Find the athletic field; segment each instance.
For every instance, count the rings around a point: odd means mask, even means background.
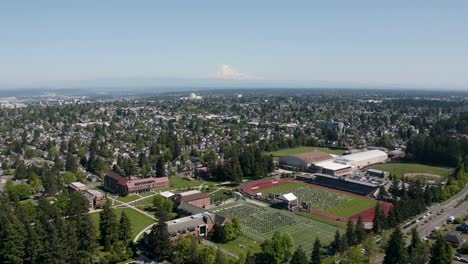
[[[376,206],[376,201],[367,198],[354,195],[350,195],[343,192],[337,192],[327,189],[318,187],[308,184],[296,182],[288,182],[288,183],[277,185],[269,188],[257,190],[264,196],[268,196],[269,193],[277,194],[282,194],[291,192],[297,196],[300,203],[307,202],[312,210],[323,212],[331,215],[343,217],[350,217],[364,211]]]
[[[286,232],[290,234],[294,241],[296,247],[301,245],[305,248],[310,248],[313,244],[316,238],[320,239],[324,246],[333,241],[336,230],[339,230],[342,234],[344,230],[332,225],[300,216],[285,210],[280,210],[268,207],[259,206],[246,202],[241,203],[232,203],[228,205],[211,209],[211,211],[231,219],[235,217],[239,219],[243,235],[249,238],[260,242],[271,237],[275,231]]]
[[[404,176],[412,178],[418,178],[430,180],[439,180],[447,178],[451,174],[453,170],[450,168],[433,166],[414,163],[387,163],[385,164],[379,164],[371,166],[370,168],[379,170],[386,171],[398,177],[402,177]]]
[[[319,151],[337,155],[341,154],[345,151],[344,150],[338,149],[333,149],[321,147],[316,147],[300,146],[302,147],[298,147],[271,152],[268,154],[271,154],[276,157],[286,156],[291,155],[293,155],[306,152]]]

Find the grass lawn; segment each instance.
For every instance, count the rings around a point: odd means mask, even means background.
[[[344,153],[344,150],[338,149],[333,149],[321,147],[316,147],[300,146],[302,147],[298,147],[271,152],[269,153],[277,157],[292,155],[306,152],[319,151],[337,155]]]
[[[129,195],[117,198],[118,201],[126,203],[131,202],[137,199],[141,198],[141,197],[135,194],[131,194]]]
[[[367,199],[363,197],[347,195],[342,193],[335,192],[321,188],[294,182],[278,185],[270,188],[259,190],[263,195],[267,195],[270,193],[278,194],[292,192],[298,197],[300,202],[308,202],[313,210],[321,211],[332,215],[344,217],[349,217],[376,206],[376,202],[373,200]]]
[[[131,222],[132,232],[134,238],[141,230],[154,223],[155,221],[149,217],[141,213],[130,208],[117,208],[113,209],[117,217],[117,219],[120,219],[122,211],[125,211]],[[99,213],[93,213],[91,214],[90,215],[92,220],[97,230],[97,234],[99,237]]]
[[[219,201],[223,201],[229,199],[233,197],[233,195],[229,195],[224,193],[230,191],[226,189],[221,189],[211,194],[211,199],[212,203]]]
[[[249,251],[254,254],[260,252],[261,250],[260,245],[261,243],[254,240],[248,238],[244,236],[241,236],[236,239],[227,243],[223,244],[218,244],[220,247],[230,251],[237,254],[241,254],[243,251],[246,255],[248,251]]]
[[[154,196],[150,196],[152,197],[147,197],[141,200],[137,201],[131,204],[138,208],[142,210],[144,210],[153,206],[153,202]]]
[[[233,203],[225,206],[214,208],[211,211],[229,218],[237,217],[240,222],[242,231],[244,236],[252,240],[259,242],[271,238],[275,231],[286,232],[290,234],[294,241],[297,248],[300,244],[305,248],[310,248],[313,244],[316,237],[320,238],[321,242],[325,245],[331,242],[334,238],[334,235],[337,229],[342,233],[344,229],[322,222],[300,216],[285,210],[280,210],[268,207],[262,207],[248,203]]]
[[[171,176],[170,179],[170,186],[171,188],[175,188],[182,189],[190,187],[196,187],[206,182],[199,180],[190,180],[177,176]]]
[[[387,163],[385,164],[379,164],[371,166],[370,168],[380,170],[387,171],[397,176],[397,177],[401,177],[409,173],[417,174],[418,173],[434,174],[434,176],[428,175],[421,175],[421,177],[432,180],[442,179],[435,175],[439,175],[443,178],[447,178],[451,174],[453,170],[450,168],[440,167],[420,164],[414,163]]]

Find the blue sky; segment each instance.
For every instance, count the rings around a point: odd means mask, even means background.
[[[32,87],[53,82],[108,79],[170,78],[195,79],[222,79],[240,82],[245,80],[292,81],[306,84],[313,81],[419,86],[468,89],[468,1],[398,1],[242,1],[84,1],[20,1],[0,1],[0,87]]]

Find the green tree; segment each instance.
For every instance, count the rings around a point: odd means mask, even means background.
[[[361,216],[360,217],[359,215],[358,220],[355,226],[355,234],[356,242],[359,243],[360,243],[365,240],[365,239],[367,235]]]
[[[149,235],[148,243],[146,246],[146,251],[148,255],[153,257],[159,260],[164,260],[170,255],[171,251],[171,246],[167,229],[167,225],[164,221],[160,221],[159,224],[152,225],[151,231]]]
[[[310,264],[320,264],[321,262],[321,243],[319,239],[317,238],[314,243],[314,244],[311,256]],[[306,263],[305,261],[304,263]]]
[[[451,245],[440,236],[439,236],[436,241],[431,250],[431,256],[429,264],[447,264],[452,263],[453,253],[453,251]]]
[[[290,264],[303,264],[307,263],[308,259],[307,255],[303,249],[302,246],[299,246],[294,253],[291,259]]]
[[[374,233],[380,233],[385,227],[386,219],[385,215],[380,206],[380,203],[377,203],[377,205],[375,208],[374,218],[373,221],[373,225],[372,229]]]
[[[354,223],[350,220],[348,220],[347,225],[346,233],[345,234],[348,246],[352,246],[356,244],[356,240],[355,231]]]
[[[408,259],[407,252],[405,248],[405,243],[403,239],[403,235],[400,228],[396,227],[392,234],[388,243],[386,247],[384,260],[383,264],[406,264],[408,263]]]
[[[359,247],[352,247],[351,249],[344,254],[340,261],[340,264],[362,264],[366,263],[365,257],[363,253],[360,251]]]
[[[276,231],[271,239],[264,241],[261,245],[262,252],[264,255],[265,259],[271,259],[274,263],[278,264],[283,263],[287,263],[289,260],[293,252],[294,244],[292,239],[290,235],[286,233],[282,235],[280,232]]]
[[[132,235],[131,222],[126,213],[124,212],[126,211],[122,211],[122,212],[119,223],[118,231],[119,231],[118,235],[118,239],[122,241],[126,245],[128,245],[128,243],[130,240]]]
[[[117,241],[118,235],[118,225],[117,218],[111,207],[109,200],[104,206],[103,210],[100,213],[100,223],[99,221],[100,239],[101,243],[104,247],[104,251],[110,251],[113,244]]]

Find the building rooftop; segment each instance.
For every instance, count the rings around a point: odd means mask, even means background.
[[[313,152],[309,152],[301,153],[293,155],[294,157],[298,158],[307,163],[315,163],[333,159],[333,155],[332,157],[330,154],[320,151],[311,151]]]
[[[316,163],[315,165],[319,167],[330,170],[335,171],[343,169],[349,168],[352,166],[348,165],[337,163],[333,161],[326,161],[324,162]]]
[[[380,157],[388,157],[388,155],[384,152],[380,150],[367,150],[369,151],[364,151],[356,153],[345,155],[340,156],[339,159],[345,160],[349,162],[356,162],[369,159]]]
[[[75,189],[80,189],[82,190],[87,189],[87,186],[84,184],[80,182],[72,182],[74,183],[70,183],[70,187],[74,188]]]

